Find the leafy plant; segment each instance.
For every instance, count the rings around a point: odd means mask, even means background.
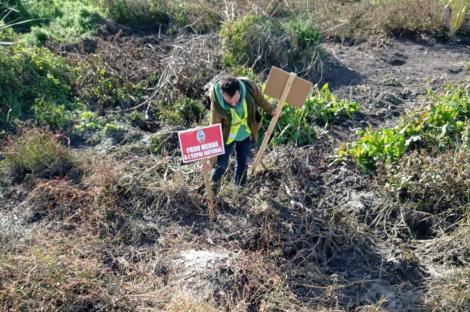
[[[106,136],[111,137],[114,141],[118,141],[122,140],[124,136],[127,131],[127,129],[122,126],[115,123],[107,123],[104,128],[104,132]]]
[[[400,124],[393,128],[374,130],[370,128],[357,134],[361,137],[357,141],[343,145],[338,151],[339,156],[353,159],[363,170],[373,170],[378,163],[388,163],[398,161],[408,149],[418,147],[443,148],[450,147],[462,139],[467,121],[470,116],[470,90],[469,86],[457,87],[449,86],[445,94],[428,94],[431,103],[427,109],[421,112],[417,112],[402,120]]]
[[[75,81],[74,88],[80,91],[80,97],[90,109],[97,111],[102,112],[108,109],[117,107],[126,108],[135,104],[136,99],[140,99],[144,92],[140,86],[122,77],[117,73],[105,69],[98,58],[93,58],[86,64],[77,64],[76,68],[78,77]]]
[[[376,163],[383,162],[393,162],[399,159],[403,155],[406,150],[406,141],[403,135],[394,131],[394,130],[385,128],[376,130],[369,128],[365,131],[360,131],[358,133],[361,137],[358,141],[354,142],[347,147],[347,150],[339,150],[339,155],[347,155],[355,159],[360,168],[366,171],[374,168]]]
[[[37,122],[40,125],[47,125],[54,129],[61,129],[65,127],[70,124],[71,120],[71,113],[66,108],[64,104],[60,104],[58,105],[42,98],[36,101],[33,107],[33,111]]]
[[[358,103],[346,100],[338,100],[331,92],[328,84],[324,84],[321,89],[316,91],[316,93],[308,97],[302,109],[295,108],[289,105],[284,106],[283,110],[283,114],[280,118],[276,126],[276,133],[273,137],[272,144],[292,144],[300,146],[313,143],[315,136],[315,126],[325,126],[332,122],[339,121],[345,118],[349,118],[360,108]],[[264,125],[270,124],[265,115]]]

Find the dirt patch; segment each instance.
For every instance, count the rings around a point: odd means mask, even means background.
[[[420,98],[426,94],[428,88],[433,90],[442,89],[446,83],[457,83],[469,81],[469,73],[466,67],[470,58],[470,42],[458,41],[442,44],[388,39],[387,41],[372,41],[353,46],[343,45],[339,43],[325,43],[321,46],[330,56],[324,67],[323,80],[330,83],[336,94],[346,98],[354,99],[362,105],[361,109],[363,120],[375,126],[386,126],[394,123],[400,115],[409,110],[417,109],[420,102]]]

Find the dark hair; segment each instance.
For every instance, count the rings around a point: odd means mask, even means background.
[[[220,83],[221,87],[221,90],[229,96],[232,97],[236,92],[240,90],[240,84],[237,78],[236,78],[232,76],[228,76],[221,79]]]

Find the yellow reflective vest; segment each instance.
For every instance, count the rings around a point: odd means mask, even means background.
[[[234,108],[230,108],[231,115],[232,119],[231,122],[231,126],[229,136],[226,142],[227,145],[233,143],[236,139],[242,126],[244,126],[245,131],[247,135],[247,137],[251,136],[251,132],[248,121],[248,109],[246,99],[243,99],[242,103],[243,107],[243,117],[240,117],[236,112]]]

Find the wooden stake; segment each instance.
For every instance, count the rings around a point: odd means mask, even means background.
[[[296,74],[290,72],[290,75],[283,92],[278,105],[277,105],[275,114],[272,119],[268,128],[264,136],[264,138],[255,160],[252,166],[252,174],[254,174],[261,160],[261,158],[264,153],[266,148],[275,126],[277,122],[282,111],[283,106],[284,106],[289,93],[295,78]]]
[[[208,201],[208,210],[210,219],[214,220],[215,219],[214,206],[214,194],[211,185],[210,176],[209,178],[209,173],[203,170],[202,171],[206,188],[207,195]],[[206,163],[210,163],[210,159],[205,159],[202,161]]]

